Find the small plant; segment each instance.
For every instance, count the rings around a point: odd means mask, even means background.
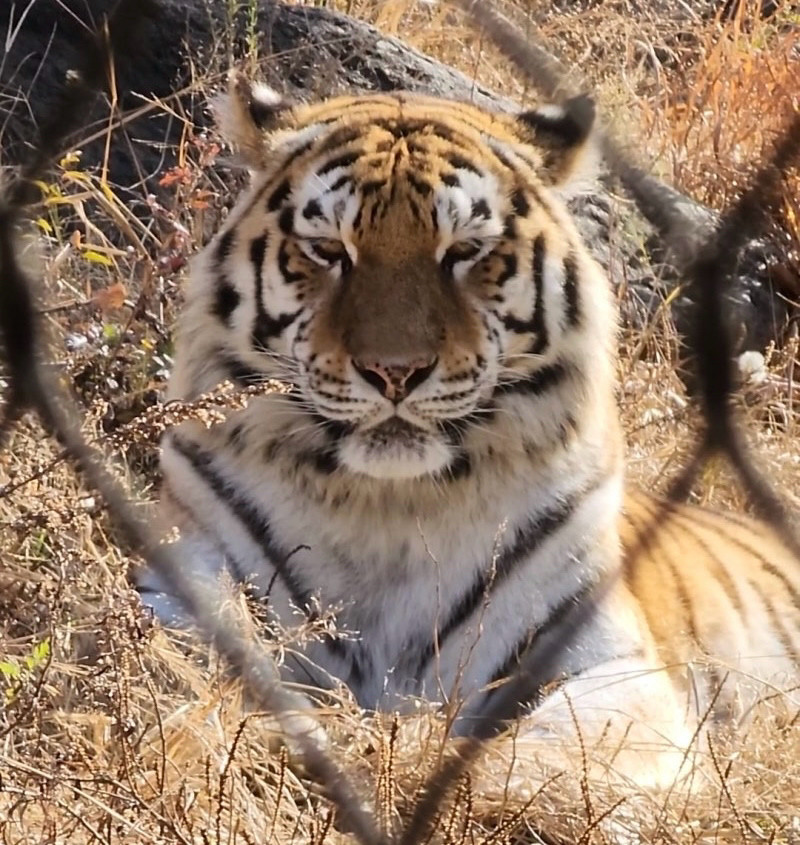
[[[51,653],[50,638],[48,637],[34,645],[30,653],[19,659],[9,658],[0,662],[0,675],[3,679],[5,685],[4,696],[5,705],[12,703],[22,689],[39,669],[48,663]]]
[[[257,74],[260,49],[258,19],[259,4],[258,0],[226,0],[226,33],[225,37],[228,65],[233,66],[239,58],[236,41],[239,19],[243,14],[244,20],[244,57],[247,61],[249,73]]]

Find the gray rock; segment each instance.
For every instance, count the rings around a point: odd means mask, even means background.
[[[292,97],[311,98],[348,90],[414,90],[471,100],[488,107],[511,108],[511,104],[466,77],[365,24],[321,8],[282,5],[272,0],[260,0],[257,26],[260,55],[273,57],[263,66],[268,81]],[[12,3],[0,16],[0,38],[11,45],[0,63],[0,105],[4,166],[22,161],[35,138],[36,123],[52,108],[68,71],[79,66],[88,26],[112,6],[112,0],[34,0],[26,14],[27,2]],[[159,98],[180,109],[201,129],[209,123],[203,96],[192,90],[178,96],[191,82],[190,65],[205,69],[225,66],[219,57],[219,43],[230,47],[234,55],[243,55],[248,41],[246,11],[241,9],[232,22],[225,18],[226,2],[210,0],[161,0],[162,12],[148,24],[145,37],[117,60],[118,110],[123,113],[142,107],[146,99]],[[693,244],[684,244],[684,255],[668,254],[632,204],[619,201],[614,193],[600,183],[570,198],[569,204],[584,238],[615,284],[624,287],[623,310],[625,320],[645,324],[651,319],[680,278],[675,268]],[[749,242],[742,254],[730,297],[740,348],[759,348],[781,333],[787,318],[787,304],[776,295],[787,271],[779,248],[767,240]],[[158,191],[157,177],[173,163],[173,147],[183,127],[166,109],[154,108],[115,132],[109,162],[111,180],[129,193],[134,205],[148,191]],[[105,146],[102,133],[108,119],[108,102],[87,103],[85,129],[75,141],[84,151],[84,166],[102,161]],[[714,229],[717,215],[664,185],[665,201],[675,203],[695,218],[698,237]],[[687,329],[691,302],[679,295],[670,306],[679,331]]]

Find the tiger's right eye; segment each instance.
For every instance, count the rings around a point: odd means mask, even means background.
[[[347,273],[352,267],[352,261],[344,244],[340,241],[328,238],[311,238],[300,240],[300,245],[306,255],[314,262],[328,268],[336,266],[340,268],[341,273]]]

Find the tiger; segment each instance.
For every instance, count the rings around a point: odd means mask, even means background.
[[[543,645],[553,667],[516,709],[524,730],[545,748],[579,740],[587,747],[615,747],[613,766],[673,778],[676,750],[687,749],[700,724],[734,721],[747,712],[763,688],[789,687],[800,675],[800,567],[771,528],[744,516],[662,501],[626,483],[624,441],[617,402],[617,310],[609,279],[582,242],[566,206],[567,191],[595,156],[595,106],[587,95],[510,114],[442,98],[402,92],[355,94],[300,105],[237,73],[218,107],[221,131],[249,169],[251,181],[209,244],[194,258],[177,333],[169,399],[193,400],[229,382],[244,388],[279,379],[291,389],[257,396],[213,426],[187,420],[165,434],[161,455],[163,520],[178,529],[182,567],[215,590],[226,579],[242,586],[269,618],[290,630],[326,616],[334,629],[283,650],[283,678],[306,689],[347,689],[364,711],[402,711],[420,699],[455,710],[454,733],[474,731],[527,658]],[[141,598],[166,625],[184,625],[178,601],[151,570],[137,576]],[[617,747],[622,736],[632,751],[624,762]]]

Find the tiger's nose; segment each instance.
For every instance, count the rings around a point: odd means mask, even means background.
[[[436,367],[438,358],[435,356],[427,361],[419,360],[403,363],[383,363],[375,361],[362,361],[353,359],[353,366],[362,378],[379,391],[383,396],[397,404],[428,378]]]

